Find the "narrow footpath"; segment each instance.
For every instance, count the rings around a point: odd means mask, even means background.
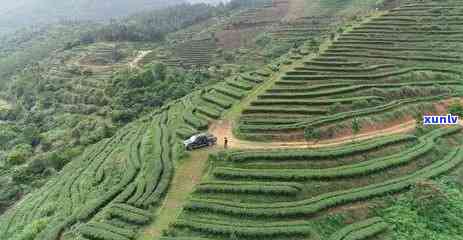
[[[209,151],[207,149],[191,152],[189,157],[181,160],[178,164],[171,185],[160,209],[154,213],[154,222],[143,230],[137,240],[158,240],[162,235],[162,231],[168,229],[170,224],[174,222],[182,210],[182,206],[185,204],[189,196],[194,189],[194,188],[200,181],[205,169],[206,170]]]

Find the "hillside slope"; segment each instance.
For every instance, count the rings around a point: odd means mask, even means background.
[[[107,85],[116,83],[116,90],[123,90],[119,100],[128,108],[145,108],[154,98],[156,104],[167,100],[157,98],[187,92],[186,96],[169,102],[121,128],[114,134],[86,148],[84,153],[55,173],[45,185],[30,193],[0,216],[0,240],[28,239],[49,240],[134,240],[142,227],[153,221],[163,221],[159,212],[168,191],[175,191],[170,184],[182,159],[189,157],[181,141],[197,133],[206,131],[211,123],[224,117],[237,121],[235,132],[240,137],[256,140],[282,139],[291,140],[330,138],[345,134],[354,136],[377,121],[383,126],[411,117],[404,115],[447,112],[447,106],[439,102],[462,96],[461,65],[463,55],[458,37],[463,33],[461,15],[463,5],[450,1],[410,2],[388,12],[370,11],[374,5],[368,5],[367,12],[371,14],[365,21],[360,18],[323,35],[314,38],[312,24],[335,16],[303,16],[293,24],[282,21],[287,12],[279,12],[276,20],[267,14],[280,9],[288,9],[287,1],[275,1],[271,6],[266,3],[258,10],[248,9],[237,14],[236,21],[211,25],[227,26],[232,30],[253,29],[267,20],[278,29],[264,33],[274,34],[279,43],[289,41],[289,51],[270,61],[268,65],[256,64],[256,71],[244,71],[198,89],[202,82],[179,74],[179,67],[167,74],[162,64],[149,64],[159,56],[147,54],[146,67],[132,76],[131,68],[114,78],[108,76],[112,69],[130,62],[129,58],[112,58],[117,56],[117,44],[102,42],[82,45],[63,51],[45,71],[37,70],[40,75],[38,85],[50,93],[41,95],[36,106],[71,111],[70,121],[77,115],[106,116],[107,103],[120,96],[104,89]],[[258,151],[233,150],[211,155],[212,163],[202,183],[197,186],[175,222],[162,223],[170,229],[155,229],[169,239],[372,239],[387,239],[391,233],[390,222],[376,217],[368,206],[383,206],[368,201],[408,190],[418,182],[435,178],[460,167],[463,161],[462,128],[457,127],[421,129],[409,134],[387,136],[320,149],[286,149]],[[204,52],[213,56],[211,38],[199,39],[186,37],[177,53],[190,62],[206,59],[208,63],[191,74],[200,76],[210,63]],[[26,180],[28,175],[14,169],[5,174],[14,174],[15,179]],[[182,92],[168,84],[180,83],[179,78],[188,84]],[[79,130],[81,125],[73,125],[72,137],[80,140]],[[56,131],[46,136],[52,138],[69,131]],[[451,229],[450,236],[456,238],[461,232]],[[146,91],[158,93],[154,95],[138,95]],[[259,21],[252,21],[253,16],[260,16]],[[20,159],[13,154],[10,160]]]
[[[2,9],[0,13],[0,34],[13,31],[18,28],[36,25],[48,24],[66,20],[71,21],[93,20],[94,21],[108,20],[112,18],[123,17],[137,12],[162,8],[178,4],[185,3],[185,1],[181,0],[162,1],[158,0],[141,0],[129,1],[125,0],[99,1],[88,0],[68,1],[44,0],[45,1],[32,0],[12,1],[8,0],[2,4]]]

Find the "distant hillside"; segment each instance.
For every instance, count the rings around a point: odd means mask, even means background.
[[[45,24],[65,20],[107,20],[113,18],[125,16],[141,11],[161,8],[187,2],[184,0],[171,0],[167,1],[161,0],[84,0],[69,1],[49,0],[20,0],[16,1],[10,0],[3,2],[0,11],[0,33],[4,33],[10,31],[33,24]]]
[[[199,3],[204,3],[208,4],[215,5],[222,3],[227,3],[231,1],[229,0],[188,0],[189,3],[194,3],[192,4]]]

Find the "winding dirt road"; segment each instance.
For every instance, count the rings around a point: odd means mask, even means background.
[[[410,120],[382,128],[369,130],[361,132],[354,137],[351,134],[332,139],[315,142],[306,141],[286,142],[257,142],[242,140],[235,137],[232,131],[233,127],[233,122],[230,120],[220,120],[210,125],[209,132],[218,138],[218,148],[224,148],[224,138],[228,138],[228,147],[232,149],[284,149],[307,148],[317,148],[335,146],[345,144],[354,141],[366,140],[387,135],[407,133],[413,131],[416,127],[416,120]],[[447,112],[447,107],[454,99],[443,101],[439,104],[435,104],[439,115]],[[460,125],[463,126],[463,120],[460,120]]]
[[[223,140],[226,136],[229,142],[228,147],[232,149],[283,149],[306,148],[317,148],[334,146],[344,144],[349,142],[369,139],[388,135],[404,133],[413,131],[416,127],[416,123],[413,119],[404,123],[387,128],[363,133],[356,135],[355,137],[351,136],[345,136],[338,138],[328,140],[324,140],[316,142],[307,141],[285,142],[255,142],[243,140],[235,138],[232,132],[232,123],[229,121],[220,121],[211,125],[209,132],[219,139],[219,147],[223,147]]]
[[[146,51],[139,51],[138,55],[130,62],[129,63],[129,67],[133,69],[134,68],[138,67],[138,63],[147,55],[152,52],[152,50],[148,50]]]

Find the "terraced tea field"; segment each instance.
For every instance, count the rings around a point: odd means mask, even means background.
[[[252,8],[247,9],[234,16],[233,20],[228,28],[241,28],[250,27],[261,26],[277,22],[282,17],[287,13],[289,1],[285,0],[275,1],[262,1],[262,3],[257,4]]]
[[[64,239],[105,239],[122,240],[133,239],[140,227],[154,220],[152,212],[160,206],[174,173],[175,164],[180,158],[184,150],[181,140],[207,128],[209,121],[220,117],[223,111],[229,108],[259,83],[263,81],[253,73],[248,76],[229,80],[205,90],[199,91],[167,105],[147,116],[123,128],[114,136],[90,147],[82,156],[65,167],[57,177],[10,209],[0,219],[0,239],[11,239],[18,236],[23,236],[40,224],[40,228],[36,235],[37,239],[56,239],[60,236]]]
[[[405,193],[419,183],[461,170],[463,159],[463,126],[421,128],[396,134],[373,134],[361,140],[354,137],[362,132],[411,122],[424,113],[445,113],[450,101],[463,95],[462,69],[463,1],[408,1],[400,7],[371,18],[322,44],[319,54],[305,54],[296,49],[256,71],[243,72],[174,101],[123,127],[113,136],[90,146],[78,159],[72,161],[42,187],[27,196],[0,216],[0,240],[32,239],[45,240],[121,240],[150,239],[151,233],[163,240],[257,240],[261,239],[290,240],[393,239],[394,228],[372,209],[383,207],[382,201]],[[128,66],[129,57],[118,58],[114,46],[100,43],[60,55],[44,77],[49,84],[44,84],[53,97],[46,104],[80,115],[103,114],[109,100],[104,90],[114,70]],[[343,140],[330,146],[311,148],[222,149],[218,147],[206,149],[200,154],[202,164],[206,163],[205,154],[209,157],[209,167],[186,173],[180,166],[186,157],[190,163],[198,155],[186,153],[182,141],[197,133],[203,132],[219,120],[236,121],[233,133],[252,144],[262,140],[270,143],[328,139]],[[176,45],[178,57],[171,64],[185,67],[208,66],[216,47],[213,39],[184,41]],[[289,1],[275,1],[259,7],[265,12],[254,10],[245,11],[241,24],[254,25],[274,20],[264,14],[279,4],[286,6]],[[309,45],[313,34],[306,27],[315,19],[306,19],[300,28],[293,25],[281,31],[283,38],[306,38]],[[203,178],[185,202],[185,195],[192,185],[176,186],[180,181],[171,181],[178,172],[196,180]],[[182,209],[164,211],[167,192],[187,189],[173,206],[183,205]],[[140,59],[142,65],[160,56],[154,50]],[[350,213],[349,219],[337,218],[337,213]],[[343,1],[329,1],[341,8]],[[166,212],[180,215],[166,217]],[[79,106],[74,110],[66,106]],[[260,13],[258,20],[252,19]]]
[[[273,149],[251,150],[237,149],[220,152],[211,156],[211,166],[202,183],[198,185],[177,220],[166,233],[165,240],[194,239],[391,239],[393,229],[370,209],[370,201],[386,198],[410,189],[418,182],[429,180],[459,169],[463,160],[462,141],[463,127],[455,127],[427,129],[425,134],[394,134],[361,141],[347,141],[343,145],[313,149]],[[411,120],[423,113],[442,113],[446,111],[447,102],[461,97],[461,42],[456,38],[462,30],[457,20],[463,9],[461,5],[449,0],[427,4],[421,3],[417,5],[410,3],[355,26],[335,39],[328,48],[316,56],[308,56],[289,66],[290,70],[283,70],[280,77],[250,101],[244,108],[233,132],[249,142],[257,140],[300,141],[317,130],[320,139],[354,134],[354,121],[368,129]],[[335,227],[331,223],[330,215],[342,212],[353,212],[350,220]]]
[[[216,47],[216,42],[212,39],[200,39],[196,40],[192,40],[178,45],[175,49],[176,55],[178,59],[180,64],[179,66],[188,67],[201,66],[205,66],[209,65],[212,56],[211,55],[215,53]]]
[[[304,130],[322,128],[329,137],[348,125],[351,120],[357,118],[367,125],[373,122],[383,122],[400,117],[410,116],[415,112],[432,112],[433,108],[429,103],[461,95],[461,66],[462,61],[461,42],[458,38],[463,29],[458,21],[462,8],[459,4],[442,3],[434,4],[406,5],[369,20],[340,35],[328,48],[315,57],[305,59],[304,64],[295,64],[271,87],[257,97],[244,111],[235,132],[240,136],[247,139],[291,139],[295,140],[304,138]]]
[[[64,52],[50,60],[49,68],[44,77],[45,83],[45,88],[53,94],[49,95],[53,98],[47,100],[48,104],[68,113],[88,115],[98,113],[104,116],[111,99],[105,92],[106,87],[110,84],[113,73],[119,69],[128,68],[126,56],[119,59],[114,58],[115,50],[113,45],[103,44],[100,43],[86,47],[76,48]]]
[[[286,23],[281,23],[273,30],[271,32],[273,39],[284,42],[302,42],[306,41],[311,38],[315,39],[322,38],[323,35],[327,35],[328,33],[334,26],[332,26],[336,21],[335,17],[325,16],[320,16],[316,15],[318,16],[303,17],[292,20]]]
[[[418,181],[436,177],[457,168],[463,162],[463,152],[461,148],[462,127],[436,129],[420,137],[412,135],[394,135],[327,148],[312,150],[287,150],[243,151],[237,150],[218,153],[213,159],[213,168],[208,176],[196,189],[181,215],[170,231],[172,236],[183,237],[203,237],[207,239],[228,239],[229,235],[241,239],[350,239],[354,236],[360,236],[352,239],[366,239],[388,230],[388,225],[377,219],[362,220],[344,229],[338,229],[330,233],[324,229],[322,216],[328,211],[333,211],[360,201],[385,196],[408,189]],[[363,211],[369,212],[366,204]]]
[[[229,109],[235,104],[239,103],[241,99],[258,85],[262,83],[268,79],[268,75],[264,73],[265,76],[255,73],[246,73],[236,77],[227,80],[212,87],[204,89],[196,96],[192,97],[192,99],[195,103],[194,107],[189,110],[184,116],[186,126],[183,127],[177,130],[177,135],[180,137],[185,139],[199,132],[204,131],[208,128],[210,122],[219,119],[222,115],[223,112]]]

